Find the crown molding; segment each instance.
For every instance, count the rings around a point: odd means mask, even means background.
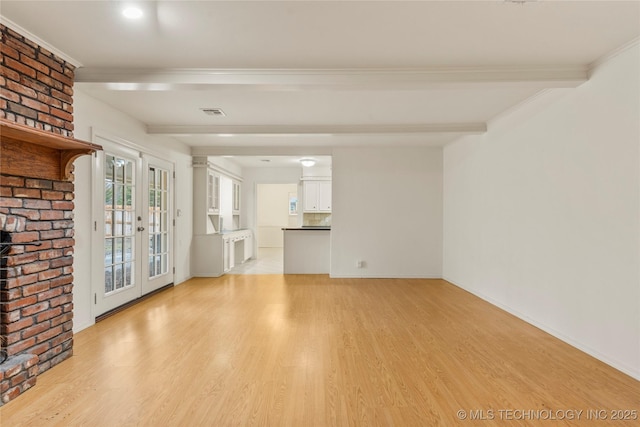
[[[231,125],[227,126],[211,125],[147,125],[147,133],[157,135],[172,135],[176,136],[212,134],[222,135],[347,135],[412,134],[454,133],[465,134],[477,134],[486,132],[486,123],[450,123],[448,124],[415,124],[381,125],[245,125]]]
[[[615,49],[605,54],[594,61],[588,65],[587,69],[589,74],[590,75],[593,70],[598,67],[620,55],[629,50],[634,49],[640,49],[640,37],[636,37]]]
[[[0,23],[27,38],[31,41],[46,49],[55,55],[77,68],[82,66],[81,62],[58,49],[42,39],[19,25],[3,16],[0,16]]]
[[[487,124],[489,132],[497,132],[503,129],[508,129],[512,126],[519,124],[541,111],[547,108],[554,103],[570,92],[570,89],[545,89],[529,97],[505,110],[488,120]]]

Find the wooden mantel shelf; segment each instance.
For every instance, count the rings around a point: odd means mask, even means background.
[[[35,178],[68,181],[73,180],[73,161],[80,156],[91,154],[103,148],[99,145],[10,122],[4,119],[0,119],[0,172],[4,174]]]

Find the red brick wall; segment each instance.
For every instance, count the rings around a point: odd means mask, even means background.
[[[11,233],[12,243],[22,243],[13,247],[6,260],[6,277],[0,301],[0,333],[6,340],[6,351],[9,356],[25,353],[38,355],[40,373],[70,356],[72,351],[72,299],[74,230],[73,225],[73,183],[4,176],[0,176],[0,221],[5,223],[3,228]],[[40,243],[39,247],[28,243]]]
[[[75,67],[0,23],[0,117],[25,125],[67,136],[73,136],[73,84]]]
[[[0,406],[16,397],[35,384],[37,374],[43,372],[72,355],[73,335],[72,329],[73,307],[72,303],[74,226],[73,219],[74,186],[72,182],[54,181],[30,178],[28,169],[23,176],[11,176],[0,173],[0,230],[11,233],[12,249],[0,262],[0,349],[10,357],[5,363],[0,363]],[[0,117],[23,125],[66,136],[73,136],[73,83],[75,67],[0,23]]]

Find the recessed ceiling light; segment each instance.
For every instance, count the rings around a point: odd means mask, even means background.
[[[300,162],[303,166],[308,167],[314,166],[316,162],[312,159],[306,158],[305,159],[301,159]]]
[[[129,19],[138,19],[142,17],[143,15],[143,10],[136,6],[126,6],[122,11],[123,16],[124,16]]]
[[[271,160],[269,159],[261,159],[261,162],[271,162]]]

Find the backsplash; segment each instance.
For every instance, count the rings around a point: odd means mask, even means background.
[[[303,226],[331,226],[331,213],[303,213]]]

